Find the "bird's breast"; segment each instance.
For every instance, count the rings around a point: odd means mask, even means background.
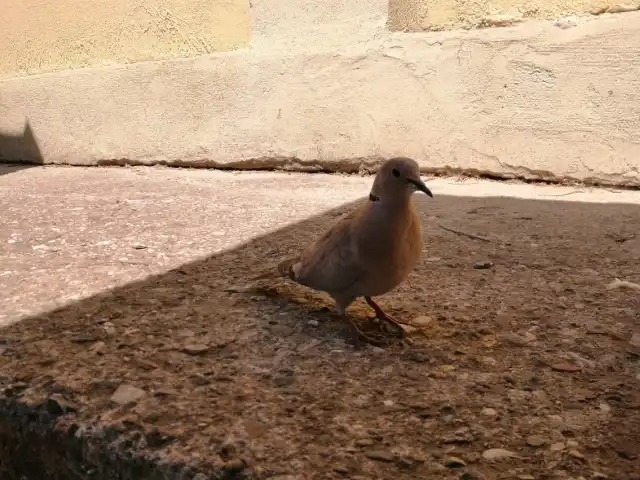
[[[376,234],[372,235],[361,244],[360,252],[366,260],[372,281],[369,287],[371,296],[380,295],[398,286],[409,274],[419,259],[422,249],[422,238],[419,219],[413,211],[407,218],[396,218],[384,227],[379,229]]]

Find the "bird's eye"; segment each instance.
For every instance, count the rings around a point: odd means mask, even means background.
[[[400,176],[400,172],[396,169],[394,169],[396,168],[392,169],[392,173],[394,177],[398,177]]]

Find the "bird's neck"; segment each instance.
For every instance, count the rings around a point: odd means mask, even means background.
[[[411,200],[411,196],[399,196],[387,197],[376,195],[372,192],[369,197],[369,209],[384,215],[394,222],[398,221],[403,222],[413,211],[413,205]]]
[[[373,192],[370,192],[368,201],[369,201],[373,208],[380,209],[402,208],[406,209],[411,206],[411,194],[404,196],[388,196],[390,197],[382,196],[377,194]]]

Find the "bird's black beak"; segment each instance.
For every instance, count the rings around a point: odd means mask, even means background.
[[[429,197],[433,198],[433,195],[429,188],[426,185],[421,179],[414,179],[410,178],[406,180],[408,181],[408,182],[413,184],[416,188],[416,189],[421,191],[428,195]]]

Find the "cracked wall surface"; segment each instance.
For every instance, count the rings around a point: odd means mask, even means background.
[[[570,16],[584,16],[627,12],[640,9],[640,0],[481,0],[471,2],[467,0],[389,0],[389,28],[393,31],[415,32],[424,31],[438,31],[447,29],[493,27],[512,25],[526,20],[537,19],[555,20]]]
[[[250,35],[249,0],[100,0],[63,0],[59,1],[45,0],[0,1],[0,77],[40,73],[72,68],[191,56],[235,49],[247,45]]]
[[[640,185],[640,88],[640,12],[524,23],[514,27],[403,34],[388,30],[388,0],[288,0],[251,0],[251,41],[245,49],[182,58],[80,69],[0,79],[0,159],[83,165],[126,164],[160,164],[207,167],[358,171],[393,155],[413,156],[425,171],[468,172],[510,178],[557,180],[568,179],[618,185]],[[27,124],[34,145],[21,147]],[[3,149],[2,138],[14,139]]]

